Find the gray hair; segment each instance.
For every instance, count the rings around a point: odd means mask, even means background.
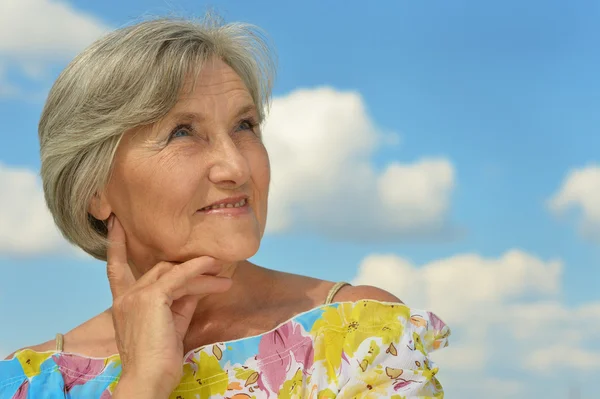
[[[213,57],[219,57],[235,71],[246,85],[259,111],[259,122],[263,121],[269,104],[276,66],[271,47],[260,29],[253,25],[242,23],[223,24],[209,14],[201,21],[167,18],[146,21],[114,31],[94,43],[75,58],[60,75],[52,87],[42,113],[39,128],[41,160],[41,174],[46,202],[56,224],[65,238],[97,259],[106,260],[107,231],[104,224],[88,213],[89,204],[95,194],[101,191],[108,182],[116,149],[124,132],[133,128],[158,122],[174,106],[188,77],[196,78],[204,63]]]

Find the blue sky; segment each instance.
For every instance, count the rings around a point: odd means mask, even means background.
[[[86,45],[97,31],[122,26],[144,15],[200,15],[211,6],[227,21],[246,21],[262,27],[273,40],[280,59],[274,99],[292,98],[297,108],[274,107],[273,113],[312,112],[312,102],[350,104],[352,98],[361,100],[360,116],[347,115],[349,123],[360,117],[371,129],[364,137],[350,131],[312,130],[316,147],[329,132],[353,150],[340,155],[349,166],[363,162],[377,179],[394,165],[413,171],[398,175],[396,191],[410,196],[423,178],[433,198],[409,204],[431,203],[432,215],[419,207],[412,221],[402,228],[369,221],[363,227],[360,204],[327,220],[327,213],[269,231],[255,261],[267,267],[334,280],[344,280],[383,285],[411,305],[432,308],[455,329],[456,348],[436,354],[449,397],[565,397],[569,386],[600,376],[600,346],[588,334],[600,335],[600,168],[600,95],[598,39],[600,4],[590,1],[417,2],[384,0],[375,7],[363,2],[188,1],[56,2],[37,0],[38,6],[31,10],[14,6],[11,22],[16,29],[0,28],[0,41],[24,41],[21,48],[0,47],[0,182],[6,182],[1,198],[17,191],[8,175],[19,167],[34,174],[39,170],[37,123],[45,95],[61,68]],[[0,352],[51,339],[57,331],[65,332],[111,304],[102,264],[66,251],[41,250],[17,251],[0,243],[0,316],[12,327],[0,329]],[[278,198],[293,198],[294,208],[280,211],[305,215],[317,204],[328,206],[354,192],[351,183],[316,192],[303,204],[285,182],[278,185]],[[519,319],[476,319],[486,308],[468,306],[482,298],[490,310],[549,314],[530,322],[535,338],[510,326]],[[448,273],[448,303],[475,315],[469,323],[445,308],[438,297],[421,293],[435,287],[424,273]],[[384,254],[409,262],[422,290],[409,287],[399,265],[392,273],[398,284],[377,278]],[[10,217],[22,203],[14,198],[0,218],[0,237],[12,237],[22,222]],[[50,4],[64,5],[55,15],[84,18],[70,36],[50,14],[40,14]],[[293,135],[277,137],[284,130],[302,133],[302,128],[275,121],[266,131],[275,149],[279,139],[296,145]],[[471,292],[491,275],[492,289],[457,300],[451,287],[460,286]],[[522,358],[506,358],[488,346],[508,347],[518,345]],[[398,206],[383,210],[392,219],[400,221],[413,210]],[[37,22],[57,33],[46,41],[36,36]],[[340,169],[338,181],[353,182],[353,167]],[[582,386],[582,398],[600,394],[597,387]],[[473,356],[473,364],[456,365],[465,350]],[[27,50],[33,46],[66,49],[64,53]],[[555,357],[582,355],[586,361],[557,361]],[[360,236],[361,229],[374,232],[370,241]],[[561,315],[576,315],[566,328]],[[460,262],[472,262],[473,272],[465,271]],[[329,168],[328,158],[314,168]],[[351,232],[340,236],[334,225]],[[419,162],[438,161],[430,169]],[[363,150],[373,137],[374,150]],[[448,181],[438,177],[447,171],[451,176]],[[478,324],[485,325],[485,333],[476,332]],[[281,175],[293,183],[296,175]],[[552,261],[561,263],[554,274]],[[494,336],[505,328],[508,336]],[[294,170],[292,165],[282,165],[282,170]]]

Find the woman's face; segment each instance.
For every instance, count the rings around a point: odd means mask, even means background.
[[[159,261],[182,262],[197,256],[206,255],[232,262],[247,259],[257,252],[265,226],[270,169],[267,152],[259,136],[258,117],[252,97],[241,79],[226,63],[215,59],[204,67],[191,94],[182,96],[162,121],[151,126],[139,128],[125,134],[117,150],[114,169],[103,200],[123,225],[127,235],[128,255],[138,271],[143,273]],[[218,209],[206,208],[216,203],[222,204]]]

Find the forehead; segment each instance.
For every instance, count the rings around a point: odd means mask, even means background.
[[[242,100],[247,99],[252,100],[251,95],[242,79],[239,76],[228,64],[217,58],[212,58],[205,63],[198,74],[195,78],[189,77],[184,83],[183,88],[178,100],[178,105],[183,102],[214,101],[220,98],[237,99]]]
[[[252,96],[243,81],[231,67],[219,59],[211,59],[206,62],[195,79],[190,77],[185,81],[180,95],[174,106],[157,122],[132,131],[132,139],[158,136],[165,126],[183,120],[194,120],[199,122],[223,118],[228,119],[236,116],[241,112],[257,112]]]

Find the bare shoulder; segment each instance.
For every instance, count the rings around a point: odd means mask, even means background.
[[[279,274],[279,285],[289,292],[294,291],[301,294],[310,296],[315,304],[322,303],[324,299],[335,284],[334,282],[306,276],[280,272],[276,272]],[[345,285],[334,295],[334,301],[339,302],[352,302],[364,299],[370,299],[385,302],[403,303],[399,298],[387,291],[377,287],[368,285]],[[291,291],[290,287],[295,287]]]
[[[56,346],[54,345],[56,344],[55,340],[51,340],[37,345],[24,347],[17,350],[12,353],[7,357],[3,360],[8,360],[12,359],[15,354],[21,351],[26,349],[30,349],[36,352],[44,352],[48,351],[55,350]]]
[[[92,357],[104,357],[112,355],[117,347],[114,341],[114,331],[112,328],[111,316],[109,312],[104,312],[86,321],[72,330],[64,334],[63,349],[66,352],[74,353]],[[15,354],[23,350],[28,349],[37,352],[44,352],[56,350],[56,337],[50,340],[36,345],[24,347],[14,352],[4,360],[11,360]]]
[[[385,290],[373,286],[365,285],[357,285],[359,286],[348,285],[341,288],[335,297],[335,301],[341,302],[352,301],[350,302],[366,299],[370,299],[385,302],[392,302],[403,303],[399,298]]]

